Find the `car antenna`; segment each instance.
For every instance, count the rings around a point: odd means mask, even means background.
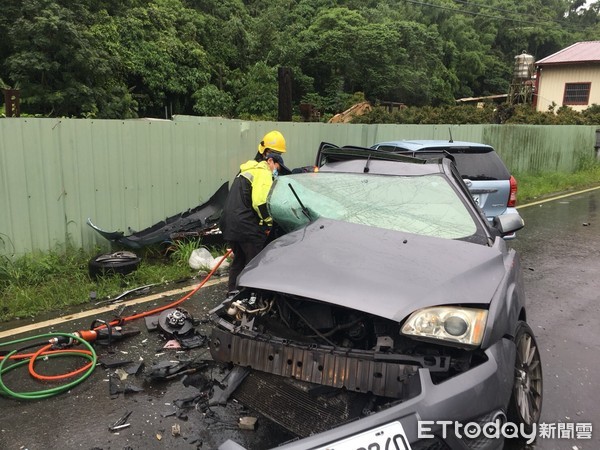
[[[312,221],[312,217],[311,219],[310,213],[308,209],[302,202],[291,184],[288,184],[288,186],[292,192],[299,204],[301,208],[303,213],[307,218],[311,223]]]
[[[363,171],[363,173],[368,173],[370,169],[369,168],[370,159],[371,155],[369,154],[364,168]]]
[[[449,143],[453,143],[454,142],[453,139],[452,135],[451,128],[449,128],[449,132],[450,138]]]

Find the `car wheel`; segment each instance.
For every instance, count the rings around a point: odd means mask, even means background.
[[[117,275],[115,274],[125,275],[134,271],[137,269],[141,260],[135,253],[127,251],[121,251],[117,252],[101,254],[94,257],[89,261],[88,268],[90,277],[95,279],[104,275]]]
[[[527,433],[531,433],[534,425],[539,422],[541,413],[543,393],[542,394],[543,385],[542,368],[538,346],[532,330],[526,322],[520,321],[517,325],[514,341],[516,346],[515,372],[513,390],[508,409],[508,420],[517,425],[523,426]]]

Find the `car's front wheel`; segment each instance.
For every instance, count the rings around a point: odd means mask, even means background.
[[[516,345],[516,354],[513,390],[508,410],[508,420],[514,424],[523,426],[527,433],[531,433],[534,425],[539,422],[541,413],[543,393],[543,384],[542,369],[539,349],[533,332],[526,322],[520,321],[517,325],[514,341]]]

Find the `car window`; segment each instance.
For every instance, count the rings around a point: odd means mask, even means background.
[[[463,178],[468,178],[472,180],[509,180],[510,175],[506,167],[499,157],[496,152],[492,151],[484,152],[458,152],[450,150],[450,152],[454,159],[458,170]]]
[[[312,220],[321,217],[382,228],[450,239],[461,239],[472,235],[477,232],[477,227],[469,211],[452,187],[442,175],[436,174],[421,176],[384,176],[372,174],[321,173],[292,175],[278,178],[274,184],[268,200],[269,211],[274,220],[286,231],[292,231],[308,223],[308,219],[303,212],[298,198],[306,208]]]

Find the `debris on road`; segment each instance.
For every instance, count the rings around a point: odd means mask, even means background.
[[[257,419],[256,417],[245,416],[240,418],[238,424],[239,424],[239,428],[245,430],[251,430],[251,431],[255,430]]]
[[[147,381],[151,383],[154,381],[163,381],[170,380],[179,376],[194,373],[207,366],[209,362],[205,361],[162,361],[150,367],[150,371],[147,377]]]
[[[130,411],[126,413],[109,427],[109,431],[113,432],[126,428],[130,426],[130,423],[126,422],[132,413],[132,411]]]
[[[214,389],[214,393],[209,402],[209,406],[220,405],[225,405],[231,395],[244,380],[249,373],[249,369],[239,366],[235,366],[232,370],[228,372],[220,386],[216,385]]]

